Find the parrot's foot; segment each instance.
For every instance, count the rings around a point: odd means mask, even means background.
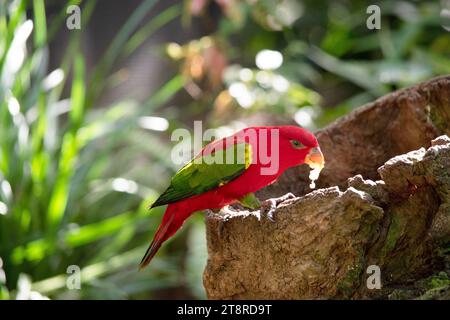
[[[270,222],[275,222],[273,215],[275,212],[278,204],[290,199],[295,199],[296,197],[293,193],[288,193],[278,198],[274,198],[268,199],[262,202],[261,208],[260,210],[261,214],[265,214]]]

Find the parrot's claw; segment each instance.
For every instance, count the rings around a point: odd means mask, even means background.
[[[276,203],[281,203],[287,200],[295,199],[297,198],[293,193],[289,192],[290,193],[286,193],[285,195],[275,199],[278,202]]]
[[[275,222],[274,218],[273,217],[275,210],[276,212],[277,204],[275,200],[276,199],[267,199],[262,203],[260,213],[266,215],[269,221],[274,222]]]
[[[276,198],[268,199],[263,202],[261,206],[261,213],[266,215],[269,221],[274,222],[275,222],[274,218],[274,214],[277,208],[277,205],[287,200],[291,199],[295,199],[296,197],[293,193],[288,193],[283,196]]]

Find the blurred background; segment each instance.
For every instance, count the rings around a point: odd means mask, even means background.
[[[218,137],[247,125],[292,123],[316,130],[363,104],[392,91],[440,75],[450,73],[450,4],[446,1],[376,1],[381,10],[381,30],[369,30],[366,25],[370,1],[264,0],[190,0],[183,1],[120,0],[28,0],[0,0],[0,299],[205,299],[201,276],[207,257],[203,214],[195,214],[175,237],[166,243],[148,268],[138,273],[137,267],[162,217],[163,208],[146,209],[166,187],[171,176],[179,167],[169,160],[174,143],[170,133],[177,128],[192,129],[194,120],[203,120],[203,128],[216,128]],[[79,266],[81,273],[81,290],[69,290],[66,285],[71,265]],[[66,23],[74,13],[72,5],[80,7],[80,29],[68,30]]]

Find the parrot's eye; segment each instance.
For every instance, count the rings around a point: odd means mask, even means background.
[[[304,145],[300,142],[297,140],[290,140],[290,141],[292,145],[295,149],[300,149],[304,147]]]

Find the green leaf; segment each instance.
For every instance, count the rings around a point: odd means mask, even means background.
[[[47,38],[47,29],[46,20],[45,5],[44,0],[33,0],[34,23],[34,36],[35,46],[38,48],[42,47],[46,44]]]

